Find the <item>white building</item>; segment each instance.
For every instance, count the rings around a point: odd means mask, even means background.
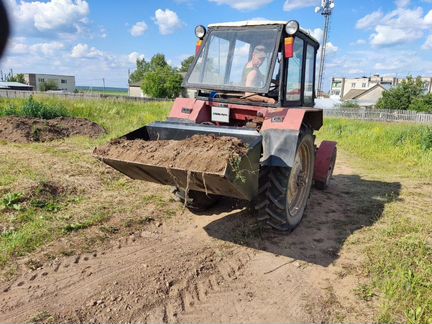
[[[378,84],[382,86],[387,90],[394,86],[398,85],[405,78],[387,77],[383,77],[379,75],[373,75],[375,76],[368,77],[350,78],[336,77],[332,78],[331,95],[336,96],[343,100],[350,90],[368,90],[372,88]],[[420,77],[425,83],[425,93],[432,93],[432,77]]]
[[[35,91],[39,91],[41,88],[41,84],[49,82],[52,82],[56,84],[58,89],[70,92],[74,92],[75,88],[75,76],[60,75],[44,74],[40,74],[31,73],[27,74],[23,74],[27,84],[31,85]]]

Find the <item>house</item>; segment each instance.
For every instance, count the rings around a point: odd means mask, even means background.
[[[374,107],[378,101],[382,97],[382,93],[388,90],[383,85],[379,84],[375,84],[374,86],[368,89],[353,89],[349,90],[347,94],[343,98],[342,96],[342,101],[351,101],[356,103],[363,107]]]
[[[28,73],[24,74],[24,78],[27,84],[32,85],[35,91],[39,91],[41,88],[41,84],[49,82],[56,83],[58,90],[63,90],[69,92],[75,92],[75,76],[62,75],[44,74]]]
[[[370,77],[349,78],[337,77],[332,78],[332,82],[330,94],[343,100],[344,97],[352,90],[368,90],[374,87],[379,84],[380,85],[387,89],[398,85],[405,78],[388,77],[390,76],[384,77],[377,74]],[[425,84],[425,93],[432,93],[432,77],[420,77]]]
[[[33,86],[17,82],[0,82],[0,90],[14,90],[27,91],[31,91],[33,90]]]
[[[141,88],[141,82],[136,82],[134,83],[130,83],[128,89],[128,96],[133,97],[145,97],[143,92]]]

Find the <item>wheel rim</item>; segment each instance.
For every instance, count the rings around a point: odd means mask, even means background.
[[[291,169],[288,185],[287,201],[288,211],[288,217],[291,218],[296,219],[302,216],[309,194],[312,178],[313,156],[306,141],[303,141],[297,151],[293,167]]]

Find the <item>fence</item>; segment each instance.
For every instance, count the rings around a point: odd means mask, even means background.
[[[365,120],[374,121],[401,121],[421,123],[428,123],[432,124],[432,114],[418,113],[414,111],[402,110],[388,110],[366,109],[348,109],[324,109],[324,116],[327,117],[344,118]]]
[[[137,97],[121,96],[102,94],[75,93],[64,93],[48,92],[30,91],[8,90],[0,90],[0,98],[28,98],[31,96],[43,96],[59,98],[65,99],[80,100],[78,99],[87,100],[93,100],[102,99],[122,101],[144,102],[163,101],[172,101],[172,99],[164,98],[147,98]]]

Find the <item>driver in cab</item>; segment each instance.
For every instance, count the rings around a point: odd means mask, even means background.
[[[263,63],[266,57],[265,47],[263,45],[259,45],[254,48],[251,59],[245,66],[242,77],[243,82],[246,87],[260,87],[265,80],[264,75],[260,72],[259,68]],[[270,104],[275,104],[276,100],[272,98],[262,96],[255,93],[246,92],[243,98],[255,102],[262,102]]]

